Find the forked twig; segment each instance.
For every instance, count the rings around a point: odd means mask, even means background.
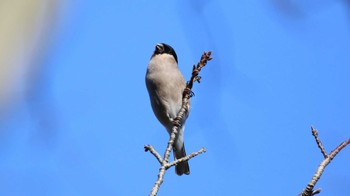
[[[329,154],[328,155],[322,144],[320,139],[319,139],[317,130],[316,130],[312,127],[311,126],[312,133],[320,150],[324,157],[324,159],[320,164],[311,180],[303,191],[299,196],[312,196],[320,193],[322,189],[319,189],[313,190],[316,184],[320,178],[324,171],[326,167],[340,151],[350,143],[350,138],[343,142],[337,147]]]

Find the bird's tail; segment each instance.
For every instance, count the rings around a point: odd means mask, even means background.
[[[186,161],[178,163],[175,167],[176,174],[180,176],[184,174],[189,175],[190,173],[190,171],[188,161]],[[174,155],[175,159],[179,159],[186,156],[185,148],[184,144],[181,150],[177,149],[174,148]]]

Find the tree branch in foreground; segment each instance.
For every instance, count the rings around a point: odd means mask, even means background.
[[[159,154],[152,146],[148,145],[144,146],[146,152],[149,151],[153,154],[161,165],[160,170],[159,168],[158,178],[154,185],[150,194],[150,196],[156,196],[159,189],[163,181],[166,170],[175,165],[181,162],[186,161],[204,152],[206,152],[205,148],[201,148],[198,152],[194,152],[187,156],[169,163],[169,158],[171,151],[173,148],[173,144],[175,139],[178,132],[179,127],[181,127],[181,121],[183,117],[189,109],[189,101],[193,94],[192,89],[194,82],[200,82],[201,76],[200,78],[199,73],[204,66],[212,59],[211,55],[211,51],[207,52],[204,52],[198,64],[193,66],[192,75],[190,81],[188,81],[183,93],[182,106],[175,119],[174,120],[174,124],[170,138],[166,149],[163,158]]]
[[[350,143],[350,138],[343,142],[337,147],[329,154],[328,155],[322,144],[320,139],[319,139],[317,130],[316,130],[312,127],[311,126],[312,133],[320,150],[324,157],[324,159],[320,164],[316,172],[312,178],[311,180],[303,191],[299,196],[312,196],[317,194],[321,192],[321,189],[319,189],[313,190],[318,180],[319,180],[325,169],[325,168],[340,151]]]

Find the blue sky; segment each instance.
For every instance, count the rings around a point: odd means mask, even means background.
[[[159,165],[153,156],[143,150],[145,144],[153,145],[162,155],[167,144],[168,134],[153,115],[145,85],[144,78],[147,65],[156,43],[162,42],[170,44],[177,52],[180,68],[187,80],[190,76],[192,65],[197,63],[203,51],[213,50],[213,60],[201,71],[202,83],[194,85],[191,114],[186,124],[185,139],[187,153],[206,147],[208,152],[190,160],[191,175],[178,177],[173,168],[168,171],[158,195],[282,195],[298,195],[309,181],[323,158],[311,134],[310,125],[316,128],[328,152],[350,136],[349,118],[350,114],[350,55],[350,34],[349,7],[345,1],[332,1],[299,3],[292,1],[185,1],[97,1],[87,0],[62,2],[45,58],[41,61],[40,70],[26,97],[18,102],[1,122],[0,167],[0,195],[148,195],[156,179]],[[345,195],[350,192],[350,146],[341,152],[328,167],[316,187],[322,187],[321,196]]]

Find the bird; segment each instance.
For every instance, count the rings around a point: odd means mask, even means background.
[[[145,79],[146,85],[148,92],[153,112],[158,120],[165,128],[170,136],[175,122],[173,122],[182,106],[182,98],[183,92],[186,86],[186,83],[184,78],[178,67],[178,60],[176,52],[170,45],[163,43],[157,44],[148,64]],[[174,142],[173,148],[173,152],[175,160],[186,156],[186,153],[184,143],[184,134],[185,122],[189,115],[189,104],[184,116],[183,116],[179,130]],[[178,163],[175,167],[176,174],[180,176],[184,174],[189,175],[190,171],[188,161]]]

